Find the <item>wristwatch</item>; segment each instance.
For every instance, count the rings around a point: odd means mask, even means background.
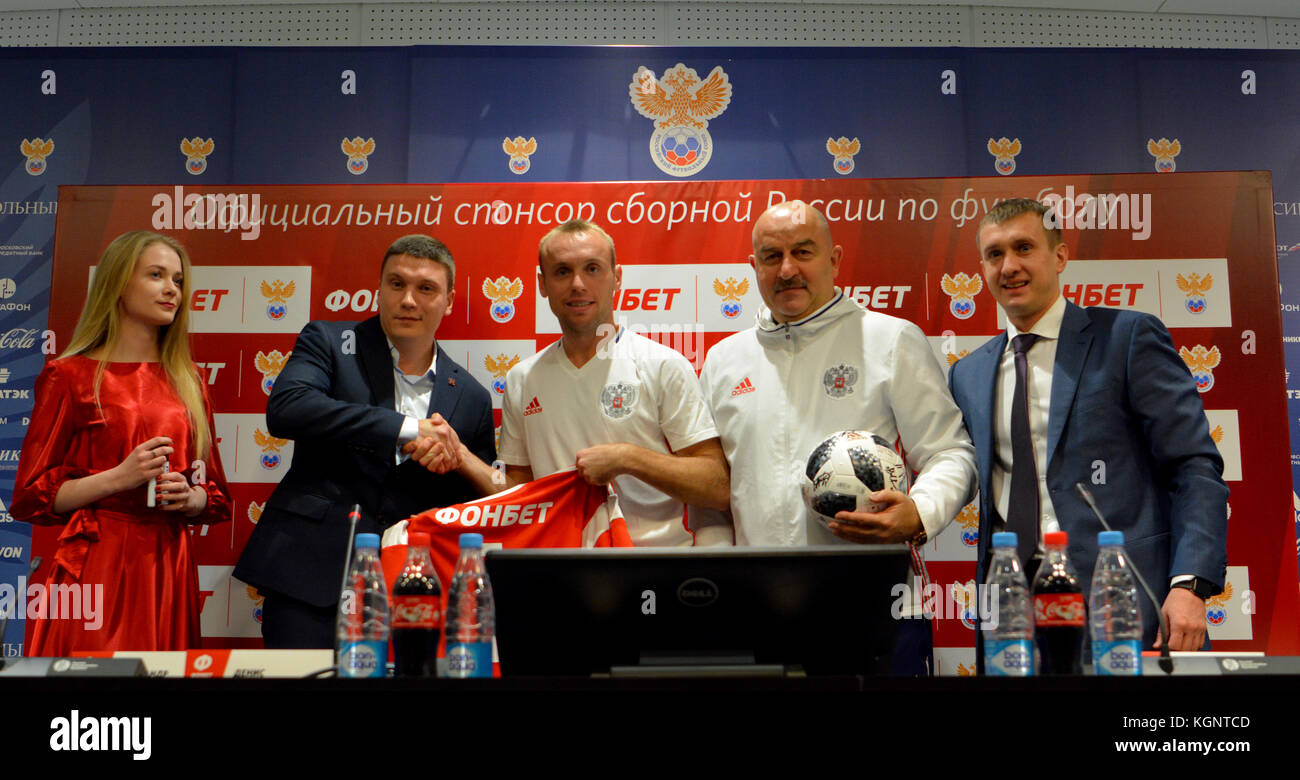
[[[908,542],[915,547],[922,547],[928,540],[928,535],[923,525],[922,525],[920,529]]]
[[[1221,592],[1217,587],[1210,582],[1198,577],[1190,577],[1192,578],[1180,581],[1171,585],[1171,588],[1182,588],[1190,590],[1200,599],[1205,600]]]

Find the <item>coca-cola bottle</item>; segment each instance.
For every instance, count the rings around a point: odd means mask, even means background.
[[[443,622],[441,585],[433,566],[429,548],[430,542],[429,533],[409,533],[407,558],[393,588],[392,637],[396,675],[402,677],[435,677],[438,647]]]
[[[1068,535],[1065,531],[1044,534],[1046,555],[1038,570],[1032,587],[1035,616],[1035,635],[1040,655],[1040,673],[1047,675],[1082,674],[1083,641],[1086,633],[1086,606],[1080,581],[1067,556]]]

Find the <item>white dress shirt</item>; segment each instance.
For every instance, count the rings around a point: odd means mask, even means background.
[[[1066,308],[1064,296],[1059,296],[1028,331],[1041,337],[1027,352],[1027,388],[1029,429],[1034,449],[1040,502],[1040,527],[1043,534],[1060,530],[1046,482],[1047,452],[1047,436],[1053,371],[1060,330]],[[996,455],[992,468],[993,502],[1004,521],[1008,515],[1011,487],[1012,446],[1010,430],[1015,378],[1015,361],[1012,340],[1021,333],[1008,321],[1006,343],[999,366],[995,405],[996,412],[995,429]]]
[[[428,417],[428,412],[432,397],[436,372],[436,364],[437,350],[435,345],[431,362],[425,373],[415,375],[406,374],[399,367],[399,352],[392,342],[388,342],[393,363],[394,381],[394,399],[395,410],[405,416],[396,447],[396,463],[400,464],[410,456],[400,450],[405,444],[415,440],[418,436],[419,421]]]

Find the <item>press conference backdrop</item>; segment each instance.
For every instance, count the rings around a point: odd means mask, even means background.
[[[973,223],[996,197],[1109,193],[1129,195],[1150,230],[1077,230],[1071,285],[1078,302],[1145,308],[1165,318],[1199,382],[1233,487],[1229,545],[1231,596],[1209,604],[1212,636],[1224,646],[1296,652],[1295,503],[1280,454],[1296,424],[1284,359],[1296,359],[1284,332],[1300,333],[1288,291],[1293,253],[1300,249],[1300,147],[1294,136],[1300,57],[1277,51],[1076,51],[925,49],[512,48],[506,51],[448,47],[434,49],[11,50],[0,53],[0,78],[10,87],[0,137],[12,160],[0,187],[0,499],[8,505],[34,381],[48,353],[62,347],[85,292],[86,270],[115,231],[151,225],[185,240],[196,260],[196,344],[216,396],[223,453],[239,500],[233,524],[198,530],[205,634],[217,646],[256,643],[259,598],[227,575],[276,476],[257,470],[288,463],[291,443],[237,466],[226,441],[255,447],[268,383],[307,317],[362,318],[372,312],[376,260],[392,236],[420,230],[444,237],[464,265],[455,316],[443,335],[489,387],[507,363],[556,337],[531,275],[536,240],[555,220],[580,215],[611,223],[629,274],[619,313],[661,328],[661,337],[690,353],[749,323],[759,301],[746,267],[748,221],[778,195],[822,198],[851,262],[841,280],[863,304],[916,320],[945,360],[997,331],[992,298],[978,287]],[[964,515],[930,549],[936,581],[966,585],[973,576],[970,516]],[[0,528],[0,584],[18,585],[32,551],[30,528],[5,516]],[[949,672],[969,670],[971,633],[958,614],[938,622],[941,662]],[[1273,171],[1268,176],[1161,177],[1163,173],[1232,169]],[[501,185],[356,187],[407,182],[497,182]],[[21,652],[22,624],[15,621],[5,636],[5,653]],[[57,185],[117,185],[66,191],[60,202]],[[1275,258],[1281,281],[1281,301],[1272,292]],[[55,216],[59,211],[59,259],[54,258]]]

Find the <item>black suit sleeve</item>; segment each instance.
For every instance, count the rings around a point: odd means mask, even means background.
[[[370,405],[369,397],[361,397],[359,389],[368,387],[355,360],[340,361],[344,349],[356,347],[356,332],[336,324],[314,321],[308,324],[299,335],[290,359],[276,380],[267,407],[268,429],[273,436],[292,439],[300,446],[305,442],[354,443],[379,451],[388,448],[395,448],[404,417],[393,409]],[[351,372],[357,375],[345,378],[339,372]]]

